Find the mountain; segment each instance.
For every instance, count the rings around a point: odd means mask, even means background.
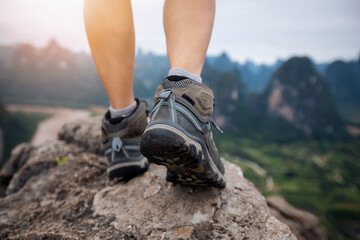
[[[169,64],[167,56],[157,55],[150,52],[145,54],[140,50],[139,50],[135,57],[134,78],[134,91],[136,96],[139,96],[147,100],[151,104],[153,104],[153,96],[159,84],[167,74],[169,69]]]
[[[228,71],[226,70],[232,69],[235,64],[230,58],[228,54],[225,52],[223,52],[217,56],[207,56],[205,65],[209,66],[207,67],[212,67],[221,72],[224,71]]]
[[[20,103],[37,104],[79,106],[86,104],[106,104],[108,101],[104,89],[95,69],[91,56],[83,53],[74,53],[58,45],[56,41],[52,40],[43,48],[38,49],[28,44],[21,44],[16,46],[7,58],[4,64],[0,66],[1,70],[0,83],[1,87],[0,92],[5,102]]]
[[[236,67],[241,73],[243,80],[246,85],[246,89],[249,94],[254,93],[262,93],[270,81],[273,74],[281,65],[285,61],[281,59],[276,60],[273,64],[261,64],[248,60],[246,62],[242,63],[231,60],[231,59],[227,53],[224,52],[217,56],[210,56],[206,58],[206,63],[213,68],[221,72],[226,72],[230,71]],[[319,63],[313,62],[315,69],[323,76],[329,63]]]
[[[332,93],[339,110],[347,120],[351,120],[360,123],[360,62],[360,58],[356,61],[345,62],[343,61],[337,61],[329,65],[326,69],[325,73],[325,77]]]
[[[0,95],[0,127],[2,123],[2,122],[5,112],[4,106]]]
[[[207,61],[206,59],[208,65],[214,68],[220,72],[223,72],[230,71],[234,68],[236,68],[237,64],[231,60],[227,53],[223,52],[218,56],[211,57],[207,57]]]
[[[0,68],[2,68],[6,65],[5,64],[9,62],[10,56],[12,56],[14,49],[13,47],[9,46],[0,46]]]
[[[1,98],[0,99],[0,164],[1,166],[3,155],[4,144],[3,137],[3,122],[4,114],[5,112],[4,107],[2,103]]]
[[[5,102],[13,103],[17,103],[77,106],[86,106],[91,104],[108,105],[108,101],[106,93],[99,77],[92,59],[90,55],[83,53],[74,53],[59,45],[55,40],[51,40],[44,48],[36,48],[29,44],[22,44],[10,47],[0,47],[0,69],[1,73],[0,80],[0,94],[2,94]],[[151,53],[143,53],[140,49],[135,58],[134,89],[136,96],[146,99],[152,105],[153,94],[158,85],[167,74],[169,68],[169,64],[167,56],[157,55]],[[231,62],[224,53],[222,57],[210,58],[216,62],[223,70],[226,69]],[[216,68],[209,65],[208,69]],[[235,68],[236,64],[232,64],[233,68]]]
[[[74,53],[59,45],[55,40],[51,40],[44,48],[36,48],[28,44],[22,44],[14,46],[0,47],[0,72],[1,70],[0,83],[1,87],[0,92],[3,96],[5,102],[20,103],[44,104],[45,103],[55,105],[72,105],[77,106],[93,104],[108,105],[107,97],[90,55],[83,53]],[[242,88],[249,94],[253,92],[261,93],[265,88],[269,81],[271,76],[282,62],[281,60],[269,65],[261,64],[257,64],[249,60],[243,64],[232,60],[227,53],[223,53],[218,56],[207,56],[205,65],[209,68],[214,69],[221,73],[230,72],[237,69],[244,84]],[[169,68],[168,58],[164,55],[156,55],[150,52],[144,54],[140,49],[135,57],[134,90],[136,95],[144,98],[152,102],[153,97],[152,95],[160,81],[165,77]],[[325,64],[316,64],[317,68],[324,68]]]
[[[270,65],[262,64],[256,64],[253,62],[248,60],[243,64],[239,65],[239,68],[241,71],[249,92],[254,92],[261,93],[265,88],[269,82],[272,75],[275,71],[283,62],[282,60],[277,60],[274,64]]]
[[[273,65],[257,64],[249,60],[242,64],[238,62],[231,60],[227,53],[223,52],[218,56],[211,56],[207,57],[206,61],[206,65],[217,70],[219,72],[228,72],[234,70],[232,69],[237,69],[241,74],[242,79],[246,85],[246,90],[249,92],[261,92],[265,87],[269,81],[270,77],[275,70],[283,61],[279,60]]]
[[[235,129],[242,129],[247,132],[262,128],[266,133],[272,125],[278,132],[278,127],[285,124],[279,118],[284,119],[309,133],[315,129],[331,133],[340,122],[337,117],[336,108],[334,115],[329,114],[333,111],[331,96],[327,92],[324,82],[317,73],[309,61],[307,80],[302,83],[310,82],[307,90],[297,89],[303,87],[295,84],[302,77],[301,63],[293,63],[301,70],[286,74],[288,70],[282,65],[276,76],[280,74],[285,79],[290,79],[292,83],[288,86],[293,92],[305,94],[299,97],[293,96],[285,97],[287,102],[291,101],[292,107],[303,108],[295,113],[290,112],[288,107],[279,105],[277,111],[261,109],[268,113],[279,116],[276,120],[269,120],[264,114],[252,115],[254,95],[252,91],[261,91],[266,85],[275,86],[277,82],[271,76],[282,62],[278,61],[272,65],[261,65],[248,61],[244,64],[233,61],[225,52],[220,55],[207,58],[202,75],[205,83],[214,90],[216,99],[215,115],[220,125],[226,125]],[[6,47],[0,47],[0,86],[0,93],[6,103],[19,103],[76,106],[84,107],[91,104],[108,105],[107,96],[90,55],[72,52],[60,46],[55,40],[51,40],[44,48],[35,48],[28,44],[18,45],[12,48]],[[140,49],[135,58],[134,92],[137,97],[145,98],[151,104],[156,87],[167,73],[169,66],[167,57],[148,53],[144,54]],[[320,95],[327,99],[321,100],[327,103],[320,108],[332,119],[323,120],[321,111],[317,111]],[[320,93],[311,88],[314,83]],[[273,89],[268,89],[265,98],[270,97],[269,92]],[[287,133],[291,132],[288,125],[285,129]],[[284,96],[288,96],[289,92],[284,90]],[[310,111],[309,104],[315,106]],[[279,95],[277,89],[274,94]],[[314,126],[309,122],[316,122]],[[261,97],[265,94],[258,93]],[[286,82],[280,84],[286,86]],[[299,136],[295,133],[290,135]],[[268,84],[271,78],[272,83]],[[326,104],[327,109],[323,110]],[[315,116],[317,112],[320,116]]]
[[[214,91],[215,101],[214,116],[217,120],[219,126],[227,125],[232,127],[236,125],[237,121],[231,120],[233,115],[238,109],[239,104],[245,100],[246,94],[246,88],[242,78],[239,70],[235,68],[226,72],[215,69],[206,64],[204,68],[202,76],[204,84],[208,85]]]
[[[319,63],[313,62],[313,64],[316,70],[320,75],[324,76],[325,74],[325,72],[330,63]]]
[[[304,57],[294,57],[283,63],[277,71],[273,75],[269,84],[261,97],[261,103],[263,108],[268,114],[281,117],[295,126],[308,134],[331,134],[343,131],[343,126],[342,121],[338,113],[330,91],[325,81],[316,71],[310,60]]]

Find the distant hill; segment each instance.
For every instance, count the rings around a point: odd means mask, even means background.
[[[0,77],[1,92],[5,101],[17,103],[25,102],[35,104],[58,104],[73,105],[77,106],[82,105],[93,104],[108,105],[107,97],[96,70],[90,55],[83,53],[74,53],[60,46],[55,40],[51,40],[44,48],[39,49],[27,44],[22,44],[14,46],[0,46],[0,70],[2,73]],[[282,62],[282,60],[278,60],[275,64],[265,65],[248,61],[243,64],[232,60],[225,52],[217,56],[211,56],[207,57],[206,62],[207,69],[216,69],[219,73],[230,72],[236,69],[245,84],[242,87],[246,88],[247,95],[253,92],[261,93],[265,88],[270,80],[270,77]],[[144,54],[140,49],[135,58],[134,89],[136,95],[150,100],[154,97],[152,95],[160,81],[165,77],[169,68],[168,60],[166,55],[157,55],[150,53]],[[325,64],[317,64],[316,67],[320,69],[324,69]]]
[[[9,62],[10,58],[10,56],[12,56],[14,49],[14,47],[8,46],[0,46],[0,68],[2,68]]]
[[[0,164],[1,166],[3,155],[4,144],[3,137],[3,122],[4,112],[4,108],[0,97]]]
[[[218,56],[209,56],[206,61],[208,65],[217,70],[223,72],[230,71],[235,68],[238,69],[242,76],[243,80],[246,85],[246,89],[249,94],[254,93],[262,93],[270,81],[271,77],[284,61],[285,60],[279,59],[272,64],[259,64],[249,60],[243,63],[238,62],[231,60],[228,54],[224,52]],[[329,63],[320,63],[312,62],[316,70],[320,75],[324,75],[326,69]]]
[[[360,62],[360,58],[356,61],[345,62],[343,61],[337,61],[329,65],[326,69],[325,74],[325,78],[330,87],[330,89],[333,95],[339,110],[347,120],[351,120],[355,122],[360,123]]]
[[[232,70],[237,69],[243,79],[246,86],[246,89],[249,93],[254,92],[262,92],[266,86],[269,81],[271,76],[276,69],[283,61],[279,60],[273,65],[257,64],[249,60],[242,64],[238,62],[232,61],[227,53],[223,53],[217,56],[208,57],[206,61],[207,65],[215,69],[220,72],[227,72]]]
[[[4,108],[1,97],[0,95],[0,127],[1,125],[4,113]]]
[[[74,53],[58,45],[56,41],[52,40],[48,45],[43,48],[39,49],[27,44],[22,44],[14,47],[1,67],[0,83],[1,87],[0,93],[6,102],[57,105],[79,106],[87,104],[105,104],[108,100],[91,58],[89,55],[82,53]]]
[[[217,56],[207,57],[206,61],[207,61],[208,66],[210,66],[214,68],[220,72],[223,72],[230,71],[238,66],[238,64],[237,63],[232,61],[228,55],[228,54],[224,52]]]
[[[167,74],[169,69],[169,64],[167,56],[157,55],[150,53],[144,54],[140,49],[135,57],[134,86],[135,95],[146,99],[151,105],[153,101],[154,94],[159,84]]]
[[[61,47],[55,40],[51,40],[44,48],[36,48],[28,44],[22,44],[11,47],[0,47],[0,69],[1,73],[0,80],[0,94],[2,94],[5,102],[14,103],[24,103],[35,104],[75,106],[79,107],[91,104],[108,105],[108,101],[107,96],[90,55],[83,53],[74,53],[65,48]],[[145,99],[152,103],[153,95],[158,85],[168,73],[169,65],[167,56],[157,55],[150,53],[144,54],[141,50],[136,54],[135,61],[134,86],[135,95]],[[208,69],[214,69],[210,65]]]
[[[285,62],[281,66],[273,75],[269,84],[261,97],[261,103],[264,109],[271,115],[280,116],[300,129],[309,134],[332,134],[336,132],[342,131],[343,127],[341,119],[338,113],[330,91],[325,81],[316,71],[309,58],[294,57]]]
[[[215,102],[214,115],[218,122],[221,127],[225,125],[233,127],[239,122],[231,120],[233,115],[238,111],[239,104],[245,101],[246,95],[246,87],[239,70],[235,68],[231,70],[226,71],[220,71],[206,64],[204,68],[202,76],[203,78],[203,82],[211,88],[214,92],[215,98]]]
[[[239,66],[240,69],[244,78],[248,87],[249,92],[254,92],[261,93],[265,88],[269,82],[272,75],[275,71],[283,62],[282,60],[278,60],[275,64],[271,65],[267,65],[263,64],[257,65],[250,61],[248,61],[244,64]]]
[[[321,64],[313,65],[309,59],[301,60],[297,58],[292,59],[283,64],[280,60],[272,65],[260,65],[250,61],[242,64],[233,60],[224,52],[222,55],[207,57],[202,75],[205,83],[214,90],[216,98],[215,116],[222,125],[247,132],[261,129],[265,132],[274,127],[274,131],[269,131],[269,136],[277,135],[273,132],[290,132],[288,126],[281,130],[284,123],[281,118],[303,130],[309,133],[316,131],[324,132],[331,134],[342,124],[325,81],[320,76],[315,69],[322,69],[327,65]],[[83,107],[93,104],[108,106],[108,99],[90,55],[83,53],[74,53],[60,46],[55,40],[51,40],[44,48],[36,48],[28,44],[23,44],[12,47],[0,47],[0,93],[6,103],[24,103],[44,105],[59,105]],[[153,95],[158,85],[167,74],[169,65],[167,57],[139,51],[135,58],[134,92],[137,97],[145,98],[152,105]],[[348,79],[353,83],[350,87],[337,84],[340,74],[336,75],[339,70],[333,71],[333,64],[327,68],[328,75],[334,76],[328,81],[334,90],[344,88],[349,90],[356,89],[356,80]],[[257,108],[254,104],[261,95],[264,103],[275,98],[281,94],[281,101],[275,104],[265,105],[269,107],[256,112]],[[277,120],[270,120],[263,114],[267,112],[274,116],[278,116]],[[337,102],[339,108],[350,99]],[[276,87],[280,84],[281,88]]]

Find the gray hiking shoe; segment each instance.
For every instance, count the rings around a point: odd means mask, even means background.
[[[148,123],[146,111],[146,103],[137,99],[137,107],[130,116],[123,118],[110,118],[110,114],[108,110],[102,121],[102,141],[105,154],[109,162],[107,171],[110,178],[128,179],[144,172],[148,169],[149,164],[147,159],[140,153],[139,146],[140,139]]]
[[[140,144],[140,149],[143,155],[147,157],[150,161],[168,167],[167,181],[197,186],[210,186],[222,188],[226,186],[224,175],[224,167],[219,157],[217,149],[213,140],[211,129],[211,122],[221,131],[212,120],[212,114],[214,102],[214,98],[213,91],[205,85],[184,77],[178,76],[168,76],[159,86],[155,94],[155,104],[150,116],[150,122],[143,135]]]

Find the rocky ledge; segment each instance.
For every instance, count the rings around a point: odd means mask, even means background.
[[[108,181],[106,170],[106,159],[98,153],[102,152],[99,147],[100,134],[99,117],[79,123],[66,124],[59,133],[59,139],[36,147],[27,144],[23,144],[14,149],[11,158],[0,174],[1,191],[0,206],[0,239],[245,239],[297,239],[286,224],[282,223],[270,213],[266,200],[250,182],[244,178],[240,168],[230,163],[226,163],[227,188],[222,190],[216,189],[197,189],[165,182],[166,169],[152,164],[146,173],[127,182]]]

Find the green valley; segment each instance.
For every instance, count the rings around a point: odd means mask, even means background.
[[[246,177],[252,181],[265,196],[276,194],[283,196],[293,205],[311,212],[320,217],[322,225],[330,239],[341,239],[342,235],[350,237],[352,231],[360,231],[358,224],[360,220],[360,177],[358,173],[360,169],[360,140],[349,142],[316,141],[312,140],[284,143],[257,141],[247,138],[232,137],[226,136],[216,136],[218,147],[224,158],[237,164],[242,168]],[[261,176],[248,166],[236,160],[232,154],[256,163],[267,172],[265,176]],[[275,185],[269,190],[266,184],[266,177],[272,177]]]

